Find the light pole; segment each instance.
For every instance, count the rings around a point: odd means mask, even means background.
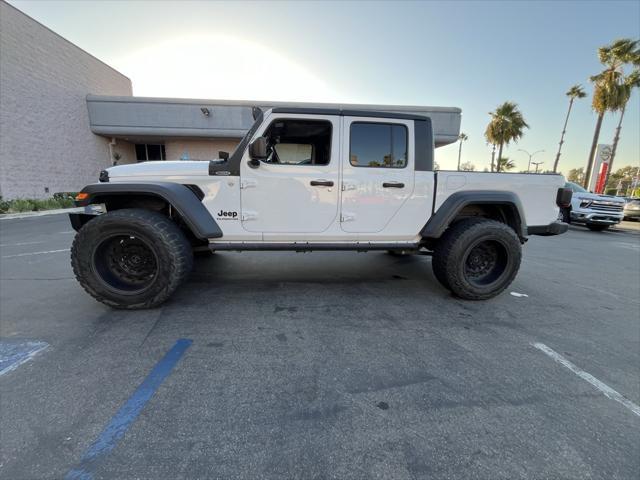
[[[518,149],[518,151],[521,151],[528,155],[529,159],[528,163],[527,172],[528,173],[530,172],[530,168],[532,161],[533,156],[537,155],[536,154],[544,152],[544,150],[540,150],[533,153],[529,153],[529,152],[523,149]]]
[[[544,163],[544,162],[540,161],[542,162],[530,162],[535,165],[535,172],[537,175],[538,171],[538,166]]]

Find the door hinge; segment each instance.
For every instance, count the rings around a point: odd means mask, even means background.
[[[258,213],[253,211],[243,211],[241,216],[241,220],[244,221],[254,220],[258,218]]]
[[[255,180],[249,179],[245,179],[240,181],[240,188],[243,189],[254,187],[258,186],[257,185],[257,181]]]
[[[347,212],[343,212],[341,215],[340,220],[341,222],[345,222],[354,221],[356,217],[356,215],[352,213]]]

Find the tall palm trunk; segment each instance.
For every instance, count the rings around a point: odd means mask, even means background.
[[[593,137],[592,144],[585,172],[583,183],[584,188],[588,189],[589,184],[591,177],[594,159],[603,119],[604,115],[604,112],[598,115],[596,126]]]
[[[461,138],[459,141],[460,145],[459,146],[459,153],[458,157],[457,170],[460,171],[461,162],[461,158],[462,144],[463,142]]]
[[[610,174],[612,171],[613,163],[615,156],[620,136],[621,127],[626,108],[626,103],[622,108],[618,124],[613,142],[611,154],[607,171],[604,186],[605,184],[605,192],[606,190],[606,186],[608,182]]]
[[[496,165],[496,172],[500,173],[500,167],[502,155],[503,147],[503,143],[500,143],[498,153],[498,157]]]
[[[495,157],[495,152],[496,148],[494,143],[492,147],[491,166],[490,170],[493,174],[494,171]]]
[[[564,142],[564,138],[566,131],[566,129],[574,100],[575,99],[571,97],[567,114],[565,120],[559,144],[559,148],[556,157],[553,168],[553,172],[556,173],[561,153],[561,149]]]

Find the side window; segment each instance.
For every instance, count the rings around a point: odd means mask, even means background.
[[[272,122],[263,135],[266,139],[268,156],[263,162],[278,165],[328,165],[330,161],[332,126],[330,121],[321,120],[279,119]]]
[[[408,147],[407,136],[407,129],[404,125],[362,122],[353,122],[350,128],[350,162],[353,167],[405,168],[407,164],[407,151]]]

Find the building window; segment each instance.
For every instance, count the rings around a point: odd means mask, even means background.
[[[138,162],[150,161],[159,160],[166,160],[165,146],[162,144],[136,144],[135,147],[136,154],[136,158]]]
[[[350,129],[350,162],[352,166],[361,167],[404,168],[407,164],[407,129],[404,125],[376,123],[353,122]]]

